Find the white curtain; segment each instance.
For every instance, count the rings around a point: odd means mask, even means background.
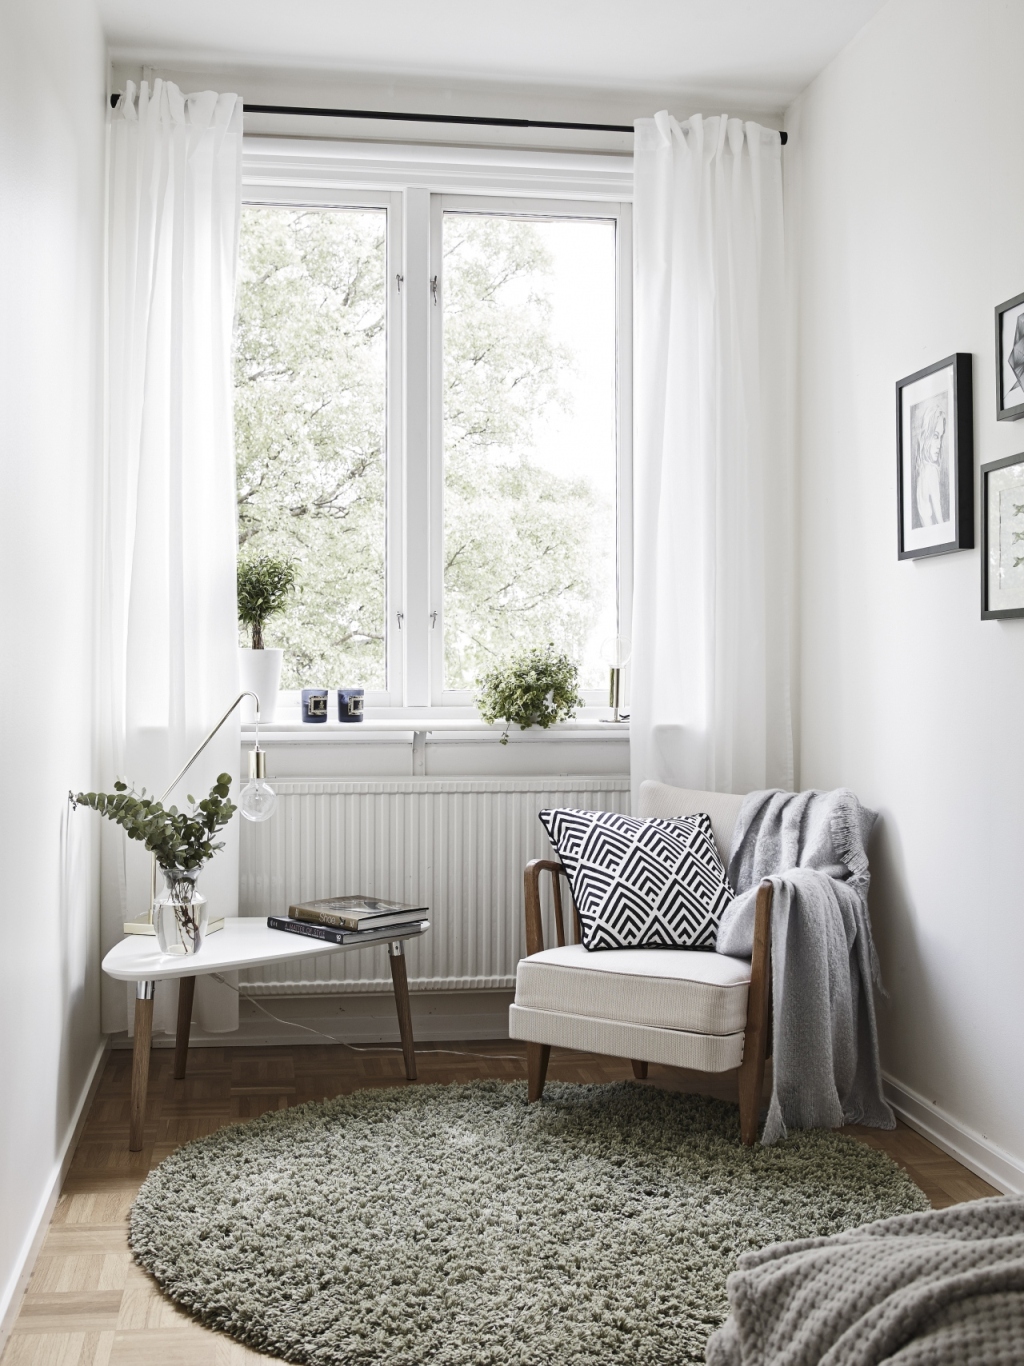
[[[159,796],[237,693],[236,552],[231,347],[241,187],[242,105],[237,95],[208,92],[184,96],[174,84],[157,80],[151,90],[128,83],[109,125],[108,432],[104,499],[102,737],[105,786],[118,776]],[[123,918],[146,911],[149,894],[149,857],[115,827],[103,822],[103,950],[121,938]],[[204,795],[218,772],[238,773],[240,739],[236,713],[168,802]],[[200,883],[213,915],[237,915],[237,817],[226,833],[227,845],[207,866]],[[224,987],[201,978],[196,1000],[198,1023],[213,1030],[237,1028],[237,997]],[[108,1032],[132,1025],[123,984],[104,981],[103,1026]],[[176,993],[157,989],[156,1027],[173,1028]]]
[[[634,591],[631,699],[631,759],[634,794],[645,777],[691,788],[742,793],[767,786],[793,786],[791,699],[792,490],[785,302],[781,147],[779,133],[739,119],[695,116],[683,124],[662,113],[635,124],[635,308]]]

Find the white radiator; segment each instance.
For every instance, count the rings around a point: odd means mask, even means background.
[[[361,893],[430,906],[431,930],[423,939],[407,943],[408,973],[413,990],[506,989],[514,986],[516,965],[525,952],[523,913],[523,870],[527,860],[552,854],[536,813],[557,806],[629,812],[629,778],[542,778],[500,779],[403,779],[383,781],[281,780],[273,783],[279,799],[273,819],[258,825],[242,822],[240,914],[254,916],[286,914],[290,902],[334,895]],[[241,991],[251,996],[390,991],[391,983],[385,946],[356,951],[323,954],[294,964],[252,969],[242,974]]]

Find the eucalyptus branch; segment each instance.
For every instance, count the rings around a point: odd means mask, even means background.
[[[145,789],[139,794],[119,780],[114,784],[115,793],[78,793],[74,801],[93,809],[122,827],[130,838],[144,843],[146,849],[154,855],[159,866],[169,873],[198,870],[223,846],[223,842],[213,843],[213,836],[230,821],[237,807],[228,800],[231,778],[229,774],[221,773],[206,798],[197,803],[190,794],[187,799],[191,806],[191,813],[180,812],[175,805],[166,809],[160,802],[146,796]]]

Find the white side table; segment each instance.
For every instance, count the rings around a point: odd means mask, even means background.
[[[417,1076],[403,941],[427,932],[429,921],[407,931],[392,929],[365,933],[358,942],[338,946],[268,927],[264,920],[255,918],[230,918],[221,930],[208,937],[198,953],[187,957],[161,954],[153,937],[130,935],[113,947],[103,960],[102,968],[111,978],[136,982],[136,993],[129,1149],[136,1152],[142,1148],[152,1030],[153,1002],[157,981],[177,980],[179,984],[174,1076],[181,1079],[185,1074],[196,976],[315,956],[327,952],[342,952],[372,943],[387,942],[407,1079],[415,1080]]]

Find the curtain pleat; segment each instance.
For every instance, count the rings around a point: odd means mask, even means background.
[[[231,345],[241,192],[242,102],[236,95],[205,92],[186,96],[172,83],[156,80],[152,90],[129,83],[110,120],[108,166],[108,420],[104,497],[101,764],[105,787],[119,776],[158,796],[238,692],[236,605],[236,544]],[[121,921],[147,909],[150,858],[107,822],[103,822],[103,952],[122,937]],[[205,868],[200,884],[213,916],[237,914],[238,848],[234,821],[225,834],[227,845]],[[236,713],[169,801],[204,795],[219,771],[238,772],[239,731]],[[200,978],[196,999],[197,1021],[208,1030],[237,1028],[237,997],[224,986]],[[127,1026],[124,985],[104,981],[103,1028],[111,1032]],[[175,993],[157,988],[156,1027],[173,1028]]]
[[[634,588],[631,700],[631,758],[634,793],[646,777],[689,788],[740,793],[770,786],[793,786],[793,749],[791,705],[793,488],[786,330],[781,151],[779,133],[734,118],[695,116],[683,124],[661,112],[636,124],[634,156],[635,329]]]

